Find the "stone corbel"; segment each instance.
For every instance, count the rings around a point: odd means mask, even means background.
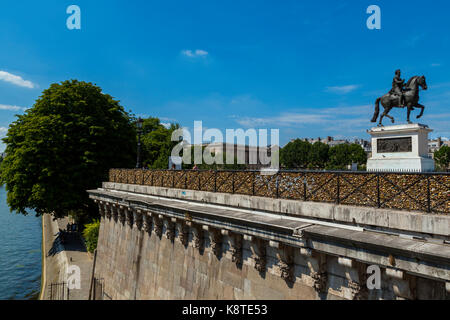
[[[125,225],[126,218],[126,214],[127,208],[123,206],[120,206],[119,209],[119,220],[122,225]]]
[[[131,209],[126,208],[128,209],[125,212],[126,216],[126,220],[129,227],[132,228],[133,226],[134,221],[132,220],[134,220],[134,216],[133,216],[134,214],[132,209],[130,208]]]
[[[147,212],[143,214],[144,228],[144,229],[147,233],[151,233],[153,223],[152,222],[152,217],[150,213],[148,212]]]
[[[312,277],[313,281],[313,286],[317,293],[322,293],[326,292],[328,277],[328,275],[326,269],[326,256],[323,254],[318,254],[317,257],[319,269],[316,271],[312,271],[310,275]]]
[[[281,273],[281,278],[286,281],[293,282],[294,280],[294,255],[293,248],[283,244],[281,243],[277,246],[278,248],[277,256],[278,260],[278,265],[280,269]]]
[[[166,219],[164,220],[165,230],[165,234],[166,238],[172,242],[174,241],[175,235],[175,225],[170,219]]]
[[[350,288],[353,295],[353,300],[367,300],[367,290],[366,286],[362,285],[359,283],[355,281],[349,280],[348,283],[348,287]]]
[[[204,235],[203,230],[199,225],[195,225],[191,222],[187,222],[188,226],[189,226],[192,228],[193,240],[193,244],[194,248],[201,250],[204,244]]]
[[[143,214],[142,210],[138,209],[134,209],[133,212],[133,217],[134,223],[138,229],[139,230],[141,230],[143,225]]]
[[[183,246],[187,246],[189,241],[189,227],[181,221],[177,221],[176,226],[178,235],[178,239],[179,239]]]
[[[111,204],[108,203],[104,205],[106,217],[109,221],[111,218],[111,214],[112,208]]]
[[[162,237],[163,227],[163,223],[162,219],[158,218],[160,217],[156,215],[153,215],[153,223],[155,231],[155,234],[160,238]]]
[[[348,282],[348,286],[350,289],[353,296],[353,300],[367,300],[368,298],[367,277],[368,279],[367,268],[367,264],[357,263],[353,261],[352,263],[352,267],[355,267],[358,271],[358,282],[354,281],[350,279]]]
[[[112,216],[114,221],[117,222],[118,220],[118,213],[119,209],[117,205],[115,204],[113,204],[112,211]]]
[[[104,205],[105,204],[101,201],[98,202],[99,213],[102,218],[104,218],[106,213]]]
[[[327,280],[327,273],[325,272],[312,272],[311,275],[314,281],[313,286],[315,290],[319,293],[321,293],[325,292],[326,288]]]
[[[230,244],[230,248],[232,260],[232,262],[236,263],[236,265],[240,265],[242,262],[242,257],[243,253],[242,248],[243,236],[240,234],[231,234],[230,237],[231,242]]]
[[[244,235],[244,239],[252,242],[251,248],[252,254],[252,259],[253,259],[255,263],[254,267],[258,272],[262,273],[266,271],[266,241],[263,240],[249,235]]]
[[[212,252],[217,256],[215,257],[219,257],[221,253],[222,241],[222,235],[220,231],[216,229],[211,228],[207,228],[207,229],[209,233],[210,244]]]

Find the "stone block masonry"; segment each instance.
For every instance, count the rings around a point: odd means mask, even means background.
[[[252,195],[225,205],[219,201],[214,202],[212,194],[197,195],[207,201],[202,203],[185,198],[184,191],[152,187],[144,192],[136,186],[105,184],[103,189],[89,191],[90,197],[98,203],[102,216],[99,239],[96,277],[104,279],[104,299],[352,299],[449,299],[448,286],[450,279],[450,248],[447,243],[449,226],[436,228],[441,234],[425,239],[414,236],[408,237],[368,230],[362,224],[352,225],[341,221],[327,222],[319,217],[310,216],[307,221],[305,212],[298,218],[273,210],[260,211],[244,209],[242,203],[252,204]],[[380,266],[381,288],[372,290],[367,288],[367,268],[371,265]],[[422,231],[412,223],[400,223],[398,219],[396,230],[418,233]],[[305,203],[312,212],[322,213],[326,209],[313,207],[329,204]],[[350,216],[358,217],[363,209],[358,207]],[[213,193],[219,198],[240,196]],[[192,197],[201,192],[189,190]],[[275,202],[289,200],[270,199]],[[397,214],[390,211],[391,218]],[[378,224],[372,219],[372,226]],[[344,207],[351,211],[353,207]]]

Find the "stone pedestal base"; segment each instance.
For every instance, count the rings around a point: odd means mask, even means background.
[[[419,157],[417,158],[397,158],[375,159],[369,159],[367,163],[367,171],[374,172],[433,172],[435,167],[434,166],[434,160],[427,158],[423,158]]]
[[[428,133],[433,131],[428,126],[421,124],[408,124],[404,125],[399,125],[373,128],[367,132],[372,135],[372,156],[367,163],[367,171],[404,172],[430,172],[434,171],[434,160],[428,157]]]

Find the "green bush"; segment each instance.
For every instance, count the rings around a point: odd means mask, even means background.
[[[85,228],[83,232],[83,237],[84,237],[87,249],[89,252],[93,252],[97,247],[98,237],[99,233],[100,221],[95,219],[92,223],[84,225]]]

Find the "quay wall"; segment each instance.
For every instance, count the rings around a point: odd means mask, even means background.
[[[289,244],[269,237],[246,234],[210,226],[191,220],[189,211],[185,213],[186,217],[181,219],[159,214],[153,207],[144,208],[140,199],[140,210],[131,203],[134,196],[141,196],[145,193],[136,186],[105,184],[108,189],[123,192],[131,197],[126,200],[124,195],[105,194],[106,188],[90,195],[98,202],[102,216],[97,253],[96,277],[104,280],[104,299],[124,300],[169,299],[224,299],[228,300],[253,299],[303,299],[307,300],[328,299],[450,299],[450,261],[445,260],[448,252],[443,252],[435,268],[432,262],[421,261],[411,254],[411,257],[402,256],[377,248],[373,250],[352,245],[346,247],[329,239],[300,239],[298,246],[291,239]],[[367,289],[367,267],[377,261],[381,267],[381,288],[372,290]],[[432,223],[422,223],[423,228],[433,228],[445,238],[448,233],[448,218],[447,227],[437,226]],[[178,198],[186,198],[186,191],[162,189],[152,189],[152,193],[180,193]],[[406,229],[415,228],[421,231],[416,222],[407,224]],[[224,202],[235,196],[218,194],[217,198],[224,197]],[[159,206],[158,200],[151,199],[153,205]],[[194,191],[188,191],[190,196],[195,197]],[[449,250],[448,246],[442,245],[443,250]],[[260,235],[268,230],[260,229]],[[104,199],[98,195],[105,192]],[[250,196],[248,208],[253,201]]]

